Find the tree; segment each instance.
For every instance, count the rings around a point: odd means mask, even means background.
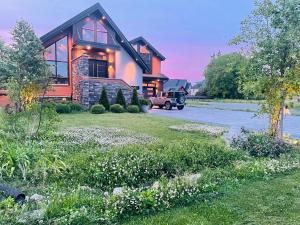
[[[270,115],[269,130],[271,136],[276,137],[282,140],[283,134],[283,120],[285,105],[285,100],[292,96],[300,93],[300,75],[298,70],[296,69],[299,65],[300,53],[300,5],[299,0],[261,0],[256,2],[255,10],[251,14],[246,20],[242,22],[241,29],[241,34],[232,41],[233,44],[245,44],[247,54],[249,58],[249,62],[242,79],[241,87],[244,93],[252,93],[263,96],[267,99],[262,106],[261,113],[267,113]]]
[[[140,106],[139,99],[138,98],[138,94],[136,89],[135,87],[132,94],[131,105],[135,105]]]
[[[121,105],[125,108],[126,108],[126,101],[122,91],[122,89],[119,89],[117,93],[116,102],[116,104],[120,104]]]
[[[16,112],[21,112],[31,105],[33,101],[37,100],[39,96],[45,94],[46,90],[50,84],[50,75],[51,73],[49,67],[46,63],[43,56],[45,50],[39,38],[37,37],[32,28],[26,21],[22,20],[16,23],[16,25],[12,31],[12,43],[8,46],[4,46],[2,42],[0,45],[0,51],[1,61],[0,59],[1,80],[4,84],[3,86],[7,89],[11,100],[15,104]]]
[[[103,88],[100,99],[99,103],[104,106],[107,111],[110,109],[110,106],[106,90],[107,89]]]
[[[213,57],[211,61],[207,67],[205,71],[205,79],[206,89],[209,96],[223,98],[243,98],[243,94],[239,91],[238,84],[239,77],[243,68],[246,63],[246,58],[240,54],[236,53],[231,53],[233,54],[220,55]]]

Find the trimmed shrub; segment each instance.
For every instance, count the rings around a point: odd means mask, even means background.
[[[64,114],[72,112],[71,111],[71,107],[67,104],[59,103],[57,104],[56,105],[56,112],[60,114]]]
[[[121,89],[119,89],[117,93],[116,102],[116,104],[118,104],[124,107],[125,109],[126,107],[126,102],[125,98]]]
[[[131,101],[131,105],[135,105],[140,106],[140,103],[138,98],[138,94],[136,88],[134,88]]]
[[[111,111],[111,112],[116,113],[123,113],[125,110],[123,106],[119,104],[115,104],[110,107]]]
[[[144,106],[149,106],[150,104],[150,100],[146,99],[139,99],[139,105],[141,106],[146,105]]]
[[[240,150],[248,152],[251,156],[258,157],[268,157],[275,158],[279,156],[281,154],[286,153],[292,150],[294,148],[289,144],[285,143],[279,140],[272,137],[265,133],[255,132],[251,132],[244,130],[242,130],[242,135],[238,137],[233,139],[231,146]]]
[[[101,114],[105,113],[105,107],[103,105],[97,104],[95,106],[94,104],[91,108],[90,112],[93,114]]]
[[[103,88],[99,102],[100,104],[104,106],[107,111],[109,111],[110,107],[110,106],[106,90],[107,89]]]
[[[84,108],[81,104],[77,103],[70,102],[68,105],[69,105],[72,112],[80,112],[84,111]]]
[[[139,113],[140,111],[140,109],[138,105],[129,105],[127,109],[128,112],[131,113]]]

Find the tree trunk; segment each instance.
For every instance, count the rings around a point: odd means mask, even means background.
[[[282,102],[273,107],[273,108],[272,112],[270,116],[269,128],[270,134],[272,137],[277,138],[282,141],[283,141],[283,125],[284,113],[284,109],[285,107],[284,102]]]

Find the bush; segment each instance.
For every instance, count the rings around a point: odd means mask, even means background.
[[[100,104],[104,106],[107,111],[109,111],[110,107],[110,106],[106,90],[107,89],[103,88],[99,102]]]
[[[133,90],[131,102],[131,105],[135,105],[140,106],[138,95],[136,88],[133,89]]]
[[[144,106],[142,105],[149,106],[150,104],[150,100],[146,99],[139,99],[139,105]]]
[[[123,113],[125,111],[123,106],[119,104],[115,104],[110,107],[111,111],[111,112],[116,113]]]
[[[129,107],[128,105],[127,111],[130,113],[139,113],[140,111],[140,110],[139,106],[135,105],[130,105]]]
[[[62,114],[71,113],[71,109],[70,105],[61,103],[57,104],[56,105],[56,112],[60,114]]]
[[[258,157],[269,157],[273,158],[277,157],[281,154],[286,153],[292,150],[292,146],[266,134],[265,133],[253,132],[242,130],[242,136],[233,139],[231,146],[240,150],[248,152],[251,156]]]
[[[97,104],[92,106],[90,111],[91,111],[92,114],[101,114],[105,113],[105,107],[103,105]]]
[[[126,107],[126,101],[122,91],[122,89],[119,89],[117,93],[116,102],[116,104],[118,104],[124,107],[125,109]]]
[[[70,106],[71,112],[80,112],[84,111],[84,108],[81,104],[77,103],[75,103],[71,102],[67,104]]]

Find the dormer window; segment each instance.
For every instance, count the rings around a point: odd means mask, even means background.
[[[89,17],[84,20],[84,23],[82,27],[82,40],[92,42],[102,43],[107,44],[108,34],[108,33],[103,24],[101,20],[95,20]]]

